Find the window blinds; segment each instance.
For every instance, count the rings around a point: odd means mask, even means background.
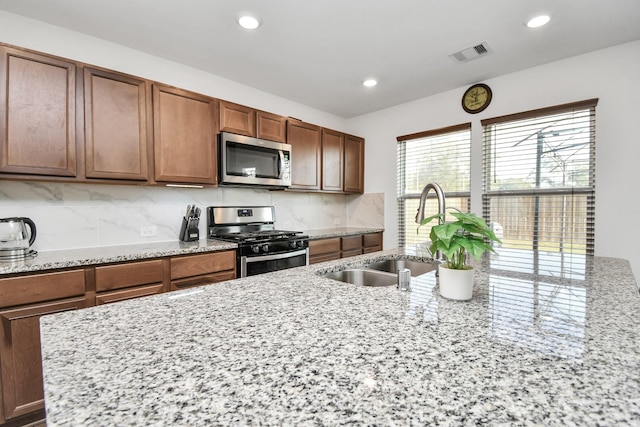
[[[501,249],[505,251],[538,250],[547,264],[565,265],[567,260],[580,259],[582,255],[592,255],[594,251],[595,183],[595,108],[597,100],[585,101],[481,121],[483,128],[483,212],[502,236],[503,243]]]
[[[464,124],[398,137],[397,163],[398,167],[397,187],[398,191],[398,226],[399,246],[413,245],[427,241],[430,227],[422,227],[418,236],[415,219],[422,190],[427,183],[434,182],[439,183],[446,195],[447,206],[465,211],[469,210],[470,183],[470,137],[471,123]],[[425,208],[425,217],[437,213],[437,201],[434,193],[430,191]]]

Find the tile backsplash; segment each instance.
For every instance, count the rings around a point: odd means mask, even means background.
[[[384,227],[384,193],[353,195],[301,193],[244,188],[221,188],[189,189],[145,186],[43,183],[0,181],[0,218],[19,216],[30,217],[37,225],[37,237],[33,248],[40,251],[154,242],[177,240],[182,217],[188,204],[195,204],[203,210],[200,226],[201,237],[206,236],[206,206],[217,205],[274,205],[276,209],[276,227],[300,230],[349,226],[358,227]],[[140,237],[140,227],[156,226],[156,235],[152,237]]]

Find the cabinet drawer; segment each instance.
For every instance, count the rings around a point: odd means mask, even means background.
[[[214,273],[200,276],[177,280],[171,281],[171,291],[189,288],[198,286],[202,286],[224,281],[236,279],[235,271],[224,271],[222,272]]]
[[[233,270],[235,275],[236,257],[236,251],[226,251],[200,255],[192,255],[181,257],[176,257],[171,259],[171,278],[172,280],[195,276],[208,274],[228,270]]]
[[[0,307],[6,307],[29,304],[46,301],[84,295],[85,291],[85,287],[84,270],[67,271],[0,279]]]
[[[309,243],[309,250],[310,256],[313,256],[321,254],[325,254],[335,252],[339,253],[340,249],[340,238],[329,238],[331,239],[311,240]]]
[[[96,305],[100,305],[104,304],[117,302],[134,298],[158,294],[163,292],[163,283],[151,285],[136,287],[133,288],[100,293],[96,295]]]
[[[382,247],[369,247],[367,248],[363,248],[362,252],[363,254],[367,254],[383,250],[380,248]]]
[[[309,261],[310,264],[313,264],[327,261],[336,260],[340,258],[340,253],[339,251],[337,252],[333,252],[324,254],[320,254],[312,256],[310,256]]]
[[[147,261],[96,267],[95,271],[96,279],[96,292],[118,289],[155,283],[161,283],[163,280],[163,268],[161,260]]]
[[[378,247],[382,248],[382,233],[372,233],[368,234],[364,234],[363,237],[363,245],[365,248]]]
[[[357,248],[359,249],[354,249],[346,251],[342,251],[341,256],[343,258],[351,257],[354,256],[361,255],[363,252],[362,248]]]
[[[341,245],[341,249],[343,252],[348,251],[352,251],[357,249],[361,250],[362,246],[362,235],[358,235],[356,236],[342,237],[341,240],[342,244]]]

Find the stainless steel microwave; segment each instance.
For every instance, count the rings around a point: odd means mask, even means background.
[[[291,145],[224,132],[219,134],[219,183],[223,185],[272,187],[283,188],[291,185]]]

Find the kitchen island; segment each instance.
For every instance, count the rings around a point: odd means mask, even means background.
[[[640,296],[627,260],[593,257],[565,260],[557,267],[548,268],[543,256],[516,258],[506,251],[477,265],[474,298],[468,302],[449,301],[438,296],[434,271],[413,279],[411,293],[388,287],[362,287],[321,277],[322,273],[361,265],[384,258],[422,259],[413,252],[392,250],[225,282],[209,286],[43,317],[41,326],[47,422],[49,426],[200,425],[436,425],[631,425],[640,423]]]

